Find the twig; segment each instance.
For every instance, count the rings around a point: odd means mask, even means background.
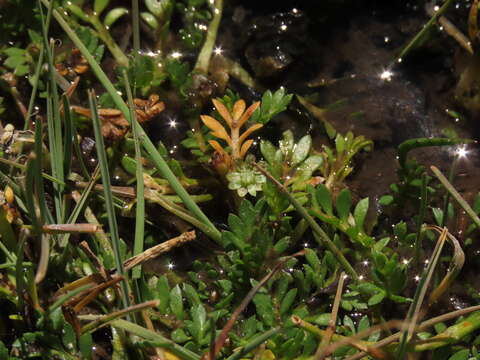
[[[124,265],[125,271],[128,271],[133,268],[145,262],[158,256],[163,253],[167,252],[174,248],[179,246],[196,238],[195,231],[190,231],[182,234],[177,237],[171,239],[148,249],[142,253],[125,260]]]
[[[300,214],[309,224],[313,231],[316,239],[325,246],[333,253],[337,260],[346,272],[356,281],[358,280],[358,275],[352,266],[333,242],[317,223],[308,213],[304,207],[291,195],[285,187],[266,170],[258,164],[254,162],[254,166],[263,174],[287,197],[290,202]]]
[[[326,332],[326,333],[318,347],[318,348],[314,357],[315,360],[322,360],[329,355],[326,350],[330,342],[332,337],[335,332],[338,312],[343,290],[343,288],[346,276],[343,271],[340,275],[336,293],[332,309],[331,315]]]
[[[435,317],[430,319],[423,322],[417,327],[417,331],[422,331],[435,325],[435,324],[451,320],[470,313],[476,311],[480,311],[480,305],[476,305],[468,308],[458,310]],[[402,332],[398,332],[375,343],[371,348],[378,348],[389,344],[397,340],[401,336]],[[357,360],[363,358],[367,353],[362,351],[347,358],[344,360]]]

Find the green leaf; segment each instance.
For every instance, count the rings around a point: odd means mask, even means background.
[[[91,359],[92,357],[92,351],[93,341],[91,333],[86,333],[82,335],[81,335],[79,339],[79,343],[78,345],[80,349],[80,351],[83,357],[87,359]]]
[[[245,339],[249,339],[251,337],[256,334],[258,326],[257,324],[258,322],[255,317],[255,315],[253,315],[246,320],[244,324],[244,337]]]
[[[273,308],[274,308],[272,302],[270,295],[261,293],[258,293],[254,296],[253,301],[256,307],[257,313],[260,318],[265,325],[270,327],[273,326],[275,319]]]
[[[94,3],[94,11],[99,17],[101,13],[102,13],[105,8],[109,5],[110,1],[111,0],[95,0]]]
[[[4,62],[4,65],[9,68],[11,69],[15,69],[18,66],[23,64],[27,61],[24,55],[16,55],[15,56],[11,56],[7,58]]]
[[[360,332],[366,330],[370,327],[370,323],[367,315],[366,315],[362,317],[358,324],[358,325],[357,329],[359,333]]]
[[[181,290],[178,284],[170,291],[169,304],[170,302],[170,308],[172,312],[176,317],[179,321],[184,319],[184,312],[182,294]]]
[[[277,149],[272,143],[267,140],[262,139],[260,143],[260,150],[263,156],[267,162],[271,165],[275,163],[275,154],[277,150]]]
[[[343,135],[339,134],[338,133],[335,139],[335,142],[337,154],[340,154],[344,152],[345,150],[345,138]]]
[[[3,51],[8,57],[12,57],[17,56],[24,57],[22,56],[26,55],[27,51],[24,49],[13,47],[11,47],[4,50]]]
[[[291,237],[290,236],[286,236],[282,238],[276,243],[275,242],[274,248],[273,248],[276,254],[278,255],[282,254],[285,250],[287,250],[290,245],[291,239]]]
[[[296,288],[292,288],[294,289],[289,290],[283,299],[280,306],[280,314],[283,315],[287,313],[291,307],[294,301],[298,291]]]
[[[340,219],[342,220],[346,220],[349,214],[352,203],[351,194],[349,190],[347,189],[343,189],[338,196],[336,200],[336,207],[337,213]]]
[[[155,66],[154,61],[151,56],[138,56],[131,62],[131,66],[129,70],[129,76],[132,80],[131,83],[134,84],[135,88],[141,88],[149,86],[152,81],[154,77],[154,70]]]
[[[448,360],[466,360],[468,359],[470,354],[470,350],[468,349],[464,349],[458,351],[451,356],[450,356]]]
[[[394,197],[391,195],[385,195],[379,198],[379,204],[383,206],[387,206],[392,204],[394,200]]]
[[[312,141],[312,140],[310,135],[305,135],[307,136],[302,137],[296,145],[294,149],[291,161],[291,166],[293,167],[299,164],[306,159],[311,149]]]
[[[157,20],[151,13],[147,12],[142,12],[141,11],[140,16],[145,23],[150,26],[153,30],[157,30],[159,26],[159,24]]]
[[[0,343],[0,358],[3,359],[9,359],[8,350],[7,348],[1,340]]]
[[[316,195],[317,202],[319,203],[323,210],[323,211],[329,215],[332,215],[332,198],[330,192],[327,187],[323,184],[319,184],[317,188]]]
[[[432,210],[432,211],[436,224],[440,226],[442,224],[443,220],[443,210],[437,207],[433,207]]]
[[[235,234],[235,235],[239,237],[243,240],[247,240],[250,234],[252,229],[247,228],[242,220],[237,216],[231,213],[228,217],[228,221],[229,227]]]
[[[385,237],[376,242],[373,247],[373,250],[377,252],[381,251],[385,246],[389,243],[390,239],[389,237]]]
[[[172,340],[176,342],[177,343],[184,343],[190,340],[192,338],[188,336],[182,328],[178,328],[171,333]]]
[[[331,314],[329,313],[324,313],[315,317],[315,318],[311,321],[317,325],[324,327],[324,326],[328,326],[331,316]]]
[[[167,310],[169,305],[170,295],[170,290],[168,282],[168,280],[165,275],[162,275],[158,280],[157,285],[156,283],[157,297],[159,301],[160,299],[160,303],[158,306],[159,311],[161,314],[165,314]]]
[[[396,237],[400,242],[404,240],[405,236],[407,233],[407,225],[405,222],[401,221],[394,226],[394,234]]]
[[[199,343],[203,337],[205,332],[206,324],[206,313],[205,309],[202,304],[198,304],[198,305],[193,307],[191,311],[192,324],[189,328],[189,330],[192,335],[196,340],[197,343]]]
[[[373,306],[378,304],[382,302],[386,295],[387,294],[383,291],[380,292],[374,295],[369,298],[368,303],[369,306]]]
[[[358,202],[355,208],[354,213],[355,222],[357,226],[359,229],[363,229],[364,222],[368,211],[369,205],[369,198],[364,198]]]
[[[120,8],[115,8],[109,11],[106,15],[104,19],[104,24],[107,28],[112,26],[115,22],[123,16],[129,13],[128,9],[126,8],[118,7]]]
[[[279,148],[281,152],[284,156],[284,158],[290,158],[291,155],[295,144],[294,143],[294,139],[292,130],[288,130],[284,132],[283,131],[282,138],[279,142]]]
[[[351,330],[352,334],[355,334],[356,332],[355,324],[354,323],[352,319],[347,315],[345,315],[343,319],[343,325],[347,327]]]
[[[307,261],[312,267],[316,272],[320,271],[321,265],[320,259],[318,257],[315,251],[311,249],[307,248],[305,250],[305,256]]]
[[[197,292],[193,286],[187,283],[186,282],[183,286],[183,291],[185,294],[190,304],[190,306],[195,306],[201,303],[200,298]]]

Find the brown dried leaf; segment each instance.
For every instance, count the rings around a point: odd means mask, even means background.
[[[212,102],[213,102],[215,107],[218,112],[226,122],[231,129],[233,121],[233,120],[231,115],[227,108],[226,108],[224,104],[219,101],[215,99],[213,99]]]

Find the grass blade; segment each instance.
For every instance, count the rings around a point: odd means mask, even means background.
[[[125,320],[116,320],[112,322],[112,326],[119,328],[150,341],[154,342],[156,346],[164,348],[168,350],[173,354],[184,360],[200,360],[200,356],[197,354],[185,348],[166,338],[155,332],[149,330],[143,327],[130,322]]]
[[[134,305],[119,311],[113,312],[107,315],[101,317],[93,321],[82,327],[81,332],[82,334],[89,333],[93,332],[119,318],[135,312],[141,311],[151,307],[155,307],[159,305],[159,300],[151,300],[153,301],[148,301],[140,304]]]
[[[101,130],[100,120],[98,116],[96,98],[94,92],[90,90],[89,95],[89,102],[92,118],[96,144],[97,154],[101,172],[104,189],[105,205],[107,211],[110,235],[113,247],[117,272],[125,279],[122,282],[122,297],[124,309],[130,305],[128,294],[128,284],[125,278],[125,273],[120,252],[120,241],[115,211],[113,203],[113,198],[111,188],[108,163],[105,151],[105,147]]]
[[[480,228],[480,219],[475,212],[456,190],[453,186],[437,167],[431,165],[431,170],[450,194],[458,203],[470,217],[477,227]],[[445,217],[447,214],[442,215]]]
[[[46,51],[49,74],[49,85],[47,89],[48,94],[47,111],[50,158],[51,160],[52,176],[64,182],[63,159],[63,150],[62,131],[59,100],[57,86],[55,79],[56,71],[53,58],[53,40],[49,45],[47,23],[49,19],[45,20],[43,14],[42,8],[40,6],[40,13],[42,21],[42,34],[44,47]],[[62,194],[64,189],[64,185],[54,184],[54,198],[56,214],[56,222],[60,223],[64,223],[63,214],[63,203]],[[53,4],[49,4],[47,16],[50,17],[53,11]]]
[[[396,358],[400,360],[405,358],[405,353],[407,349],[407,343],[413,334],[414,328],[416,325],[421,307],[429,284],[435,268],[440,256],[442,249],[447,237],[448,229],[443,228],[430,259],[426,270],[420,280],[415,293],[413,301],[410,306],[405,322],[409,324],[408,328],[404,329],[398,349]]]
[[[172,187],[182,200],[186,207],[202,222],[209,228],[206,234],[218,243],[221,243],[221,233],[201,210],[195,202],[190,197],[190,196],[173,173],[166,162],[159,153],[154,145],[139,124],[135,124],[142,145],[149,155],[152,161],[165,179],[169,182]],[[59,24],[82,54],[88,62],[93,72],[109,94],[116,105],[127,120],[131,123],[130,115],[128,107],[119,94],[107,76],[83,43],[57,10],[53,10],[53,15]],[[41,0],[46,7],[50,6],[49,0]]]
[[[144,185],[143,170],[140,144],[137,131],[137,120],[133,101],[133,97],[126,70],[123,70],[123,76],[127,93],[131,119],[135,126],[132,126],[132,130],[135,149],[136,173],[136,207],[135,234],[133,255],[137,255],[143,252],[144,244],[145,211],[145,204]],[[139,267],[132,270],[132,279],[138,279],[141,275],[141,268]]]

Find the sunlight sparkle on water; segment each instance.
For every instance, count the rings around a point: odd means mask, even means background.
[[[178,51],[174,51],[171,53],[171,57],[175,59],[177,59],[181,57],[182,57],[182,53]]]
[[[224,50],[220,47],[222,46],[217,46],[219,47],[215,47],[213,51],[215,55],[221,55],[223,51]]]
[[[392,76],[394,75],[393,72],[387,69],[381,72],[379,76],[381,80],[383,80],[390,81]]]
[[[466,157],[468,154],[468,150],[466,150],[465,146],[464,146],[457,148],[457,149],[455,153],[458,158],[466,158]]]
[[[169,125],[170,127],[175,128],[177,126],[177,122],[173,119],[171,121],[170,119]]]

